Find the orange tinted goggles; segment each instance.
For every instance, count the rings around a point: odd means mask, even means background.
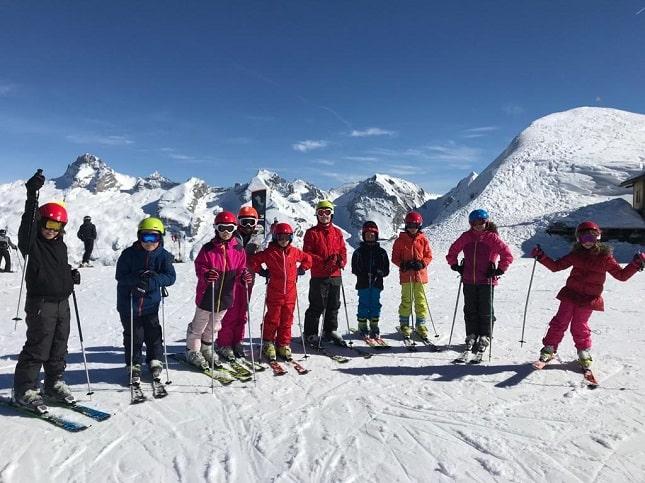
[[[49,219],[45,219],[42,224],[43,228],[59,232],[62,231],[63,227],[64,227],[64,223],[57,221]]]

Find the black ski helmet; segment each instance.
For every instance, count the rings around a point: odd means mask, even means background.
[[[362,227],[361,234],[363,240],[365,240],[365,234],[370,232],[375,234],[376,239],[378,240],[379,234],[379,232],[377,224],[373,221],[366,221],[363,225]]]

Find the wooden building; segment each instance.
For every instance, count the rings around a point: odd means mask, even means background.
[[[621,183],[620,187],[633,187],[633,202],[632,204],[635,209],[640,212],[641,216],[645,217],[645,171],[639,175],[631,178]]]

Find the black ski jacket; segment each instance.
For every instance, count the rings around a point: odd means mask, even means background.
[[[390,262],[386,251],[377,242],[371,243],[361,242],[360,246],[354,252],[352,256],[352,273],[357,276],[356,289],[362,289],[371,287],[383,289],[383,278],[389,275],[390,267]]]
[[[95,225],[90,222],[84,222],[79,228],[77,235],[78,238],[83,241],[90,240],[94,240],[97,238],[97,234],[96,230]]]
[[[25,206],[25,211],[22,216],[18,237],[18,246],[23,256],[29,255],[25,278],[28,297],[41,297],[47,301],[56,302],[67,299],[71,295],[73,288],[73,283],[71,273],[71,267],[68,263],[67,248],[63,240],[63,232],[50,241],[42,236],[40,226],[40,215],[38,211],[38,200],[34,197],[28,197]],[[31,237],[29,236],[31,226]]]

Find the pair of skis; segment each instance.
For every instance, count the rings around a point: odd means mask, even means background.
[[[419,341],[429,348],[433,352],[440,352],[441,348],[433,343],[426,337],[422,337],[418,332],[414,331],[412,336],[408,336],[403,333],[400,326],[396,326],[396,330],[402,334],[404,347],[411,352],[416,352],[418,349],[416,341],[411,337],[413,336]]]
[[[586,384],[589,389],[595,389],[599,387],[599,383],[595,377],[595,376],[590,368],[581,367],[583,375],[584,380]],[[535,369],[540,370],[542,369],[552,361],[556,358],[554,357],[548,361],[544,361],[538,360],[532,363],[532,365]]]
[[[180,362],[194,370],[202,373],[208,377],[214,379],[223,385],[228,385],[237,380],[244,382],[252,381],[252,373],[249,369],[251,363],[244,363],[245,359],[239,358],[225,365],[218,362],[212,370],[210,367],[200,368],[195,366],[187,361],[183,353],[173,353],[168,356]],[[261,371],[266,368],[260,364],[256,363],[255,370]]]
[[[60,428],[70,432],[78,432],[86,429],[91,426],[77,422],[55,414],[50,413],[49,407],[45,405],[38,406],[37,408],[31,409],[16,403],[10,398],[4,396],[0,396],[0,405],[11,408],[27,416],[39,419]],[[79,413],[96,421],[101,422],[110,418],[112,414],[88,406],[79,404],[70,400],[69,402],[54,403],[51,407],[57,407],[67,409]]]
[[[274,376],[279,376],[284,375],[288,372],[282,364],[276,360],[269,360],[268,363],[273,372]],[[307,369],[298,362],[293,359],[287,359],[283,362],[285,362],[291,366],[299,375],[303,375],[308,373],[310,369]]]
[[[485,352],[480,352],[472,353],[471,348],[465,351],[452,361],[453,363],[458,364],[471,364],[476,365],[481,363],[483,359]]]
[[[142,390],[140,377],[133,377],[130,385],[131,393],[131,404],[136,404],[144,402],[148,399]],[[153,398],[158,399],[166,397],[168,393],[163,383],[159,377],[153,377],[152,383],[151,381]]]

